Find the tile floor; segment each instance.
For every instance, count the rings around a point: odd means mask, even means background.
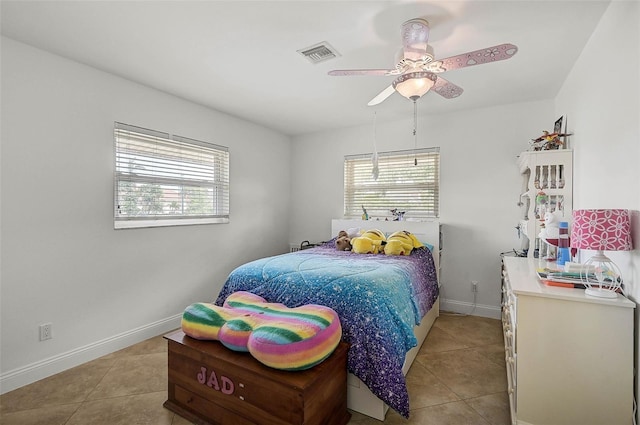
[[[4,425],[189,425],[188,421],[162,407],[167,397],[167,342],[159,336],[0,396],[0,423]],[[407,376],[410,398],[411,413],[409,421],[390,410],[383,424],[460,425],[506,425],[510,423],[506,381],[502,328],[499,320],[442,313],[429,334]],[[350,425],[373,425],[383,423],[354,412]]]

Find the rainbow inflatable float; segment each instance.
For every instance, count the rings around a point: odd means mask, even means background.
[[[231,350],[250,352],[258,361],[272,368],[291,371],[308,369],[323,361],[332,353],[339,343],[342,335],[342,328],[336,312],[329,307],[311,304],[293,308],[289,308],[279,303],[269,303],[261,297],[249,292],[239,291],[228,296],[222,307],[207,303],[195,303],[185,309],[182,319],[182,329],[185,334],[198,340],[217,340]]]

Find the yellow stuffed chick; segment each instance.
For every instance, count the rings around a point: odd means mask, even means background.
[[[365,231],[362,235],[351,239],[352,251],[353,252],[361,254],[376,254],[383,251],[383,247],[386,240],[384,233],[376,229]]]
[[[400,231],[392,233],[387,239],[387,242],[384,248],[385,255],[410,255],[413,249],[423,247],[422,243],[411,233],[407,231]]]

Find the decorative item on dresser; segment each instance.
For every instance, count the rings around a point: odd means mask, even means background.
[[[536,269],[546,267],[546,262],[530,258],[503,257],[502,288],[503,293],[502,312],[507,369],[508,389],[512,424],[547,424],[562,425],[631,424],[634,414],[634,303],[617,293],[615,299],[604,299],[587,296],[584,290],[543,285],[537,278]]]
[[[584,268],[580,276],[587,287],[585,291],[587,295],[608,298],[617,298],[616,292],[620,289],[624,292],[622,276],[620,270],[616,264],[605,255],[603,251],[630,251],[632,247],[630,219],[630,214],[628,210],[620,209],[582,209],[573,211],[573,222],[571,242],[572,247],[584,250],[597,250],[598,252],[584,263]]]

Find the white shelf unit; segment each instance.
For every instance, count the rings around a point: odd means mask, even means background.
[[[503,257],[503,278],[502,317],[506,357],[508,389],[512,424],[579,425],[632,424],[634,412],[633,400],[634,350],[634,303],[619,294],[614,300],[588,296],[583,289],[563,288],[544,285],[537,277],[536,268],[545,267],[546,262],[530,258]]]
[[[572,208],[573,168],[573,151],[566,149],[561,150],[527,151],[520,154],[517,161],[522,178],[522,191],[520,195],[519,204],[523,208],[519,223],[520,231],[529,239],[528,257],[533,257],[536,250],[545,251],[546,247],[544,243],[539,240],[538,236],[541,230],[545,212],[559,210],[563,213],[563,221],[571,221]],[[544,204],[536,204],[536,197],[542,190],[547,196],[548,201]]]

